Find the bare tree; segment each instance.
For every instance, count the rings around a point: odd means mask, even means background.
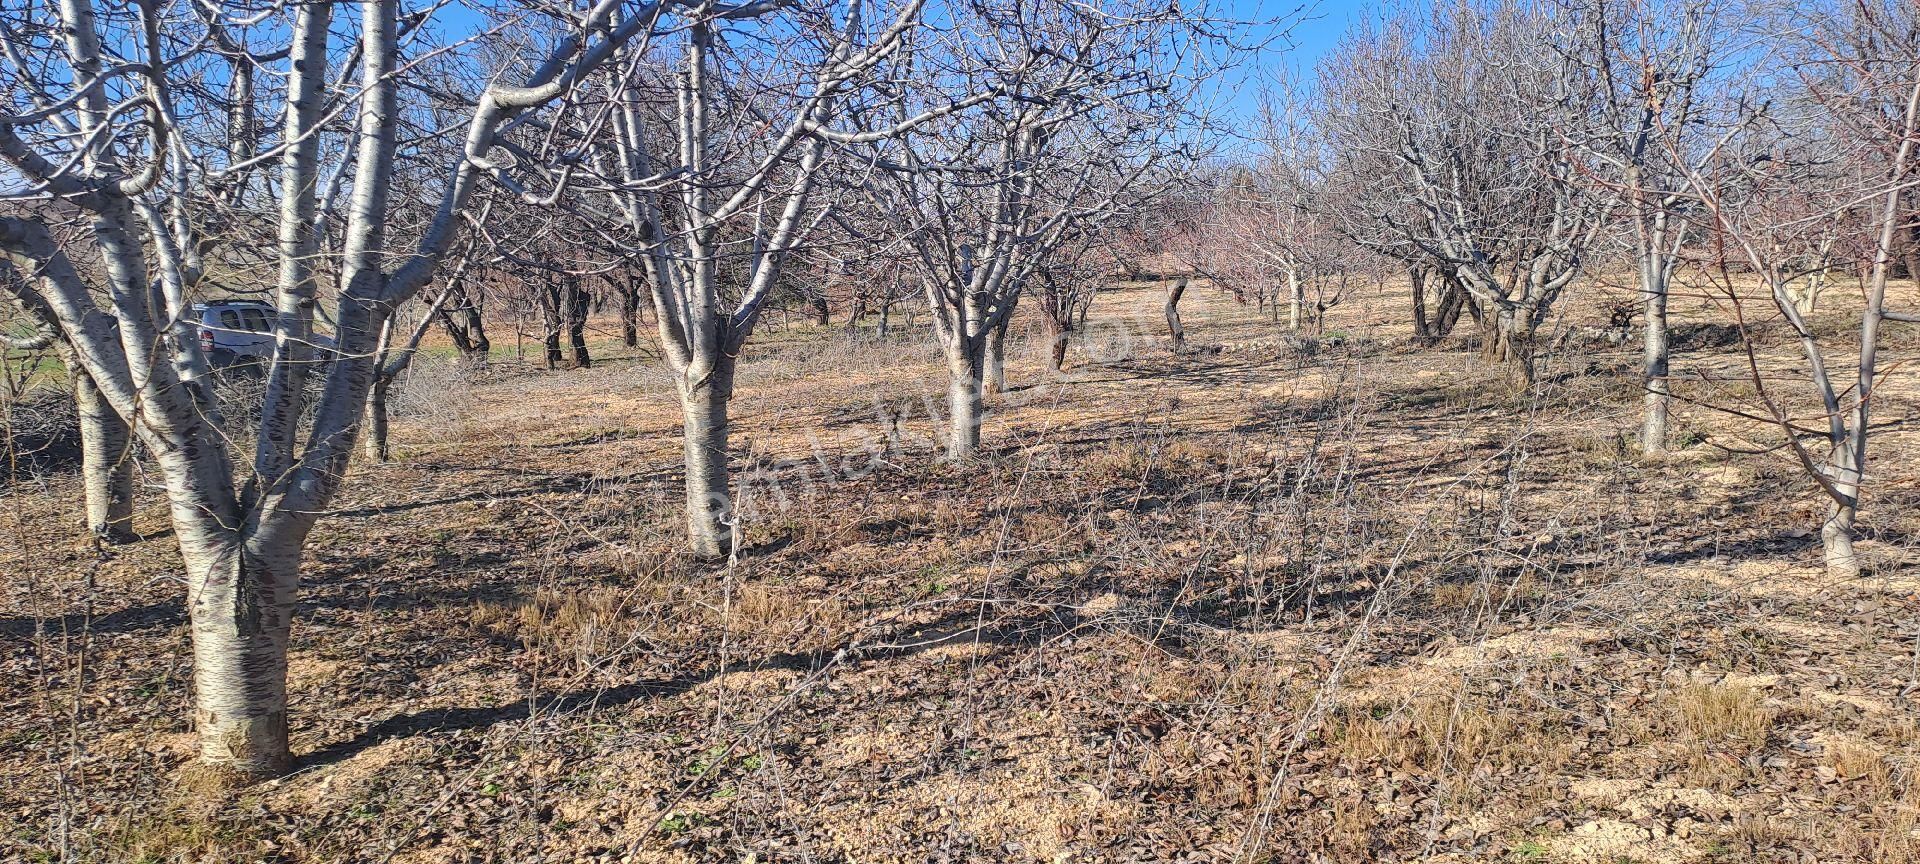
[[[1915,174],[1915,147],[1920,141],[1920,27],[1912,5],[1892,0],[1818,11],[1784,21],[1780,31],[1800,34],[1797,62],[1806,88],[1803,111],[1775,111],[1766,103],[1747,101],[1747,126],[1760,127],[1756,134],[1722,142],[1685,177],[1722,238],[1711,261],[1723,290],[1744,324],[1745,315],[1736,281],[1748,272],[1760,280],[1774,308],[1796,334],[1803,358],[1802,370],[1820,405],[1814,428],[1805,427],[1769,384],[1749,338],[1747,344],[1750,379],[1768,417],[1777,424],[1799,464],[1829,500],[1829,510],[1820,530],[1828,572],[1837,579],[1858,576],[1862,563],[1855,549],[1856,517],[1865,483],[1873,401],[1880,378],[1878,351],[1883,321],[1920,324],[1920,314],[1887,309],[1886,294],[1898,242],[1909,214],[1902,202]],[[1820,343],[1791,287],[1799,266],[1793,243],[1780,237],[1804,232],[1805,216],[1782,224],[1766,190],[1797,187],[1813,177],[1830,182],[1839,175],[1821,170],[1822,163],[1844,164],[1855,181],[1845,204],[1816,217],[1842,224],[1856,220],[1856,210],[1870,217],[1859,223],[1872,243],[1850,382],[1829,366],[1830,350]],[[1825,452],[1809,449],[1803,438],[1818,440]]]
[[[733,551],[734,533],[728,466],[729,414],[736,364],[780,279],[787,258],[825,214],[811,206],[832,146],[888,137],[900,130],[847,131],[832,126],[863,95],[861,84],[873,70],[898,52],[917,26],[924,0],[909,0],[885,16],[862,0],[803,5],[779,3],[662,8],[660,28],[672,27],[675,57],[668,68],[654,67],[641,52],[630,53],[613,79],[608,124],[617,147],[611,186],[603,190],[630,230],[633,246],[644,251],[661,342],[682,399],[689,543],[696,556],[723,558]],[[962,101],[901,122],[908,126],[965,106]],[[672,102],[663,104],[650,96],[661,85],[671,86]],[[731,38],[742,28],[754,28],[755,35]]]
[[[1591,177],[1608,193],[1623,200],[1620,215],[1626,222],[1643,314],[1644,332],[1641,384],[1644,391],[1640,442],[1644,453],[1663,453],[1668,437],[1670,344],[1667,314],[1669,287],[1692,228],[1694,203],[1684,178],[1695,160],[1713,151],[1712,102],[1703,96],[1720,83],[1714,79],[1726,47],[1722,5],[1714,0],[1580,0],[1569,5],[1581,43],[1577,52],[1597,87],[1602,122],[1592,127],[1593,137],[1583,143],[1598,163]]]
[[[458,233],[460,215],[485,176],[502,126],[564,95],[623,44],[646,30],[649,16],[616,18],[617,0],[605,0],[580,13],[554,9],[574,30],[531,68],[523,86],[492,85],[468,114],[461,157],[443,173],[432,218],[408,254],[394,254],[387,241],[405,49],[397,2],[364,0],[354,45],[359,85],[346,90],[331,87],[330,3],[305,4],[255,19],[262,31],[289,35],[284,121],[278,142],[241,162],[279,161],[276,344],[251,469],[242,479],[188,327],[179,233],[148,195],[170,188],[163,179],[235,177],[230,153],[211,154],[184,148],[173,96],[207,41],[199,10],[144,2],[101,12],[87,0],[70,0],[30,25],[59,38],[8,35],[10,113],[0,119],[0,155],[25,181],[22,195],[57,198],[84,210],[92,220],[90,252],[102,260],[104,298],[91,291],[66,250],[42,225],[0,218],[0,248],[41,279],[29,287],[54,314],[81,368],[152,452],[165,483],[186,572],[193,647],[196,720],[203,763],[246,778],[287,768],[286,655],[304,544],[344,478],[373,381],[376,343],[388,315],[425,285]],[[351,188],[341,213],[340,290],[332,307],[338,355],[329,364],[310,428],[303,424],[307,378],[315,366],[313,331],[323,187],[320,142],[328,116],[354,115]],[[169,174],[169,165],[183,161],[196,166]],[[231,25],[226,11],[205,11]]]
[[[1063,244],[1045,263],[1035,268],[1032,289],[1036,296],[1048,337],[1048,370],[1054,374],[1063,371],[1071,337],[1079,322],[1084,321],[1097,294],[1108,274],[1096,256],[1093,237],[1081,237]]]
[[[1171,350],[1177,355],[1186,351],[1185,333],[1178,308],[1190,281],[1190,277],[1182,276],[1176,278],[1168,288],[1163,308],[1169,332]]]
[[[396,344],[396,317],[390,314],[383,323],[374,358],[374,378],[368,395],[366,457],[381,464],[391,459],[389,441],[389,398],[392,387],[411,366],[418,354],[422,340],[459,286],[465,270],[463,265],[426,306],[402,340]]]
[[[1569,50],[1573,17],[1550,8],[1494,0],[1435,7],[1426,18],[1402,13],[1381,28],[1362,30],[1321,63],[1321,104],[1315,125],[1326,138],[1334,173],[1371,180],[1346,197],[1344,232],[1356,235],[1383,235],[1412,250],[1458,283],[1484,309],[1482,353],[1490,360],[1502,360],[1530,379],[1534,332],[1575,277],[1606,224],[1612,196],[1598,195],[1584,179],[1580,154],[1567,142],[1582,138],[1595,113],[1596,88]]]
[[[1124,209],[1132,192],[1183,153],[1174,139],[1190,107],[1191,85],[1208,70],[1183,53],[1201,22],[1174,7],[1122,6],[1100,10],[1077,4],[976,2],[965,25],[973,37],[962,43],[922,45],[909,70],[928,81],[924,92],[906,91],[869,124],[885,125],[948,101],[950,89],[992,96],[979,107],[873,146],[867,159],[884,177],[870,185],[876,211],[892,215],[911,250],[949,366],[947,457],[962,462],[976,455],[988,383],[998,378],[999,354],[995,349],[1021,295],[1066,242],[1094,235]]]

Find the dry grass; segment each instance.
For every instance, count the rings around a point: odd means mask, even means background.
[[[1076,344],[1065,376],[1046,375],[1036,345],[1020,345],[987,424],[988,459],[963,469],[935,462],[943,367],[917,333],[884,342],[805,327],[769,328],[747,357],[736,405],[736,466],[746,488],[743,553],[732,568],[701,566],[678,553],[677,403],[658,366],[603,349],[595,369],[547,374],[503,362],[471,382],[424,366],[416,395],[456,392],[458,414],[408,408],[396,415],[397,464],[357,468],[346,499],[317,534],[293,651],[296,745],[310,761],[277,785],[203,806],[173,791],[189,756],[187,647],[168,540],[150,540],[101,559],[81,545],[45,542],[70,527],[71,478],[56,473],[0,491],[0,587],[9,603],[5,678],[0,858],[94,860],[619,860],[656,861],[1385,861],[1911,861],[1920,814],[1920,720],[1907,699],[1916,573],[1912,429],[1885,432],[1884,486],[1868,503],[1873,579],[1826,584],[1806,535],[1816,500],[1758,426],[1684,403],[1677,452],[1654,461],[1635,453],[1631,348],[1583,347],[1550,357],[1537,394],[1481,367],[1463,340],[1424,350],[1406,342],[1397,289],[1340,306],[1323,339],[1292,339],[1215,292],[1189,292],[1189,333],[1219,350],[1174,358],[1158,344],[1157,286],[1103,296],[1095,314],[1117,323]],[[1715,369],[1739,359],[1723,344],[1688,351],[1679,367]],[[1767,369],[1787,368],[1791,344],[1762,344]],[[1719,393],[1695,376],[1679,384],[1690,398]],[[1681,306],[1684,325],[1710,324],[1711,310]],[[165,526],[151,501],[136,526]]]
[[[1773,720],[1773,712],[1762,706],[1760,693],[1752,687],[1740,684],[1701,684],[1686,686],[1673,695],[1674,718],[1680,731],[1692,739],[1704,743],[1729,745],[1749,749],[1764,745]]]

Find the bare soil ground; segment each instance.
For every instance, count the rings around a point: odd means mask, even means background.
[[[1599,338],[1599,305],[1571,309],[1533,398],[1479,362],[1465,335],[1433,349],[1410,344],[1397,286],[1337,306],[1318,339],[1294,339],[1214,290],[1190,290],[1184,310],[1197,353],[1175,358],[1162,345],[1157,286],[1103,294],[1062,378],[1045,375],[1037,339],[1015,355],[984,432],[991,458],[963,469],[934,460],[943,369],[918,332],[883,344],[829,329],[771,327],[746,360],[735,412],[745,547],[731,566],[700,566],[679,555],[677,399],[655,362],[612,356],[589,370],[544,373],[503,360],[469,387],[444,365],[425,361],[395,425],[396,462],[361,466],[311,547],[290,675],[299,771],[229,799],[188,789],[190,662],[176,555],[157,493],[145,494],[141,543],[101,555],[76,540],[76,479],[60,472],[17,478],[0,491],[0,860],[144,861],[1094,862],[1099,861],[1913,861],[1920,847],[1920,443],[1912,369],[1896,366],[1881,400],[1865,523],[1868,576],[1835,584],[1818,565],[1818,498],[1767,427],[1697,403],[1754,407],[1744,353],[1722,310],[1684,301],[1676,454],[1644,460],[1629,443],[1639,415],[1632,351]],[[1805,405],[1778,324],[1753,321],[1771,391]],[[1890,338],[1888,364],[1912,360],[1920,337]],[[1839,334],[1850,311],[1842,297],[1816,319]],[[906,406],[890,435],[882,405]]]

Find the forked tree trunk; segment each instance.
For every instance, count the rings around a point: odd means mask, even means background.
[[[75,363],[70,364],[82,449],[82,468],[87,526],[90,533],[103,542],[114,544],[130,542],[136,539],[131,522],[134,496],[132,441],[128,424],[109,404],[92,379]]]
[[[1069,346],[1071,330],[1069,323],[1060,321],[1051,314],[1045,317],[1048,323],[1049,342],[1048,367],[1050,373],[1062,373]]]
[[[1497,308],[1481,317],[1482,345],[1482,360],[1490,364],[1502,364],[1522,383],[1532,385],[1534,378],[1534,370],[1532,364],[1532,333],[1526,322],[1526,313],[1522,310],[1510,308]]]
[[[1450,335],[1471,298],[1455,279],[1441,271],[1431,271],[1423,267],[1409,268],[1409,278],[1412,289],[1415,332],[1416,339],[1426,345],[1434,345]],[[1429,311],[1428,287],[1437,290],[1438,307]]]
[[[91,215],[119,333],[115,336],[63,254],[60,272],[49,276],[64,328],[100,390],[135,426],[166,482],[187,582],[197,728],[203,765],[254,780],[289,768],[286,690],[287,652],[302,546],[346,474],[369,393],[376,330],[393,307],[412,298],[447,253],[502,124],[559,96],[559,81],[586,80],[618,41],[630,39],[648,23],[609,24],[616,4],[600,4],[581,23],[583,32],[601,34],[597,46],[566,39],[522,88],[488,88],[471,117],[464,153],[417,248],[391,274],[382,270],[397,131],[398,2],[367,0],[361,22],[356,168],[340,250],[336,328],[339,358],[333,361],[304,448],[295,443],[303,406],[301,381],[315,292],[308,267],[324,231],[315,230],[317,128],[329,53],[329,4],[297,4],[286,86],[289,104],[282,190],[282,263],[276,352],[249,481],[237,489],[230,448],[196,383],[177,376],[156,323],[180,316],[143,296],[153,277],[130,227],[129,199],[146,193],[144,183],[128,183],[109,160],[96,158],[73,175],[46,179],[58,195],[72,190],[75,174],[101,179],[75,201]],[[89,2],[74,0],[58,4],[76,80],[99,68],[102,54]],[[78,115],[104,117],[107,88],[86,85]],[[101,136],[86,128],[87,151],[112,154],[113,131]],[[28,252],[58,248],[28,236]]]
[[[205,539],[225,533],[192,531],[197,518],[176,524],[186,528],[180,543],[189,579],[189,606],[194,662],[195,721],[203,764],[248,778],[279,775],[291,767],[286,706],[287,649],[298,586],[298,545],[281,543],[288,551],[270,558]]]
[[[1185,352],[1184,332],[1178,306],[1183,296],[1189,281],[1187,277],[1177,278],[1168,290],[1164,306],[1165,317],[1169,329],[1172,351],[1177,355]]]
[[[686,502],[690,545],[695,556],[711,560],[725,558],[733,552],[734,535],[728,469],[729,419],[728,409],[735,369],[735,361],[723,353],[719,357],[711,374],[692,388],[683,387],[683,439],[686,467]]]
[[[855,296],[853,300],[846,324],[847,333],[857,335],[859,323],[867,316],[866,302],[863,296]]]
[[[491,345],[485,329],[483,316],[478,304],[462,282],[458,284],[441,313],[441,320],[463,361],[473,365],[484,364],[490,351]]]
[[[1437,316],[1430,322],[1429,333],[1434,340],[1444,339],[1453,331],[1462,313],[1471,304],[1471,298],[1457,282],[1450,278],[1442,277],[1443,294]]]

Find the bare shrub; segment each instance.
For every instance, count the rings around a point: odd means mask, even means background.
[[[455,432],[470,413],[470,365],[456,357],[434,354],[422,354],[413,360],[395,383],[389,395],[389,410],[392,416],[409,420],[420,432],[433,439],[439,439]]]

